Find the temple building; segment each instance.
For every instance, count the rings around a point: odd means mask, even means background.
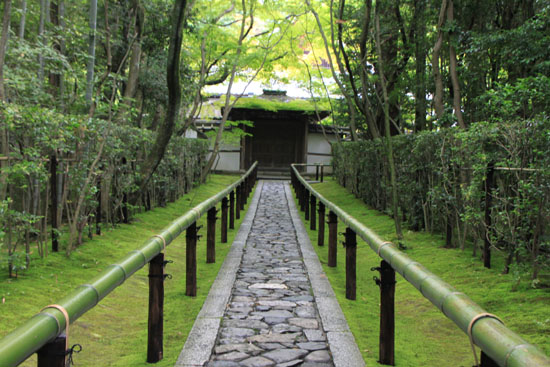
[[[259,162],[260,175],[266,177],[275,177],[288,174],[290,163],[331,163],[331,143],[337,142],[337,134],[342,140],[349,132],[345,129],[322,124],[321,121],[330,115],[329,111],[309,100],[287,97],[284,91],[264,91],[264,95],[252,97],[242,95],[235,106],[231,109],[228,120],[232,122],[226,125],[225,134],[233,137],[226,140],[220,150],[219,155],[213,168],[215,171],[232,172],[246,169],[255,161]],[[209,131],[215,130],[221,121],[221,108],[216,119],[201,119],[194,122],[199,135],[208,135]],[[316,168],[312,167],[307,170],[312,173]]]

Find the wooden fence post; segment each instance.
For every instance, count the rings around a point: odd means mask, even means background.
[[[244,182],[239,186],[241,191],[240,210],[244,210],[245,205],[246,201],[246,186]]]
[[[308,190],[306,189],[304,189],[305,195],[304,193],[305,210],[304,208],[305,214],[305,220],[309,220],[310,218],[310,194]]]
[[[492,359],[482,351],[481,350],[480,363],[480,367],[499,367],[499,365]]]
[[[240,219],[241,198],[241,192],[240,185],[238,185],[235,190],[236,194],[236,200],[235,213],[235,217],[236,219]]]
[[[317,223],[316,214],[317,205],[316,203],[316,199],[315,195],[312,194],[310,197],[310,229],[312,230],[316,230],[316,221]]]
[[[347,228],[345,235],[346,261],[346,298],[350,300],[356,300],[356,251],[357,245],[356,234],[351,228]]]
[[[328,252],[328,267],[337,267],[337,235],[338,237],[337,228],[338,220],[337,216],[333,211],[329,211],[328,220],[329,233],[328,244],[329,247]]]
[[[319,181],[319,172],[320,166],[318,165],[316,165],[316,173],[315,180],[318,181]]]
[[[213,207],[207,211],[207,246],[206,263],[215,263],[215,242],[216,220],[216,216],[217,212],[216,207]]]
[[[227,197],[222,198],[221,207],[222,211],[221,222],[221,243],[227,243],[228,216],[228,201]]]
[[[386,365],[394,365],[394,343],[395,327],[394,310],[395,288],[395,272],[389,263],[383,260],[379,268],[374,268],[370,270],[378,270],[380,273],[380,279],[375,277],[375,281],[380,288],[380,325],[379,348],[379,363]]]
[[[51,205],[51,228],[52,248],[52,252],[59,252],[58,237],[58,230],[59,226],[58,219],[58,208],[57,181],[57,159],[55,155],[50,156],[50,183]]]
[[[300,182],[299,185],[299,197],[300,209],[302,212],[305,211],[305,196],[306,190],[304,185]]]
[[[318,246],[324,246],[325,228],[325,205],[321,202],[319,202],[318,217]]]
[[[163,320],[164,286],[164,253],[159,253],[149,262],[149,306],[148,329],[147,363],[155,363],[163,359]]]
[[[246,177],[243,182],[243,201],[242,199],[243,205],[243,209],[247,202],[249,191],[249,177]]]
[[[46,344],[41,348],[37,352],[37,367],[66,367],[66,346],[66,336],[64,332],[63,332],[52,341]]]
[[[324,167],[322,164],[321,169],[320,182],[323,182],[324,180]]]
[[[234,229],[235,227],[234,223],[235,221],[235,194],[233,190],[230,192],[229,207],[229,227],[230,229]]]
[[[248,191],[247,196],[251,196],[250,195],[252,192],[255,182],[255,180],[253,176],[253,173],[251,173],[250,177],[249,175],[248,187]]]
[[[197,267],[196,256],[197,232],[197,226],[195,222],[189,226],[186,231],[186,295],[194,297],[197,291],[196,276]]]

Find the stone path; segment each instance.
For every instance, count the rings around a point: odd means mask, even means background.
[[[241,225],[238,233],[191,331],[176,363],[175,367],[193,367],[197,366],[218,367],[279,367],[292,366],[315,367],[360,367],[365,365],[331,287],[324,273],[295,207],[288,183],[280,181],[260,181],[248,212]]]
[[[241,264],[228,306],[225,313],[214,351],[207,366],[211,367],[256,366],[291,366],[318,367],[333,366],[332,359],[314,300],[287,203],[283,183],[279,182],[271,182],[264,185],[253,224],[248,237]]]

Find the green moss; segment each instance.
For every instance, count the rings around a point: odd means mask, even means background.
[[[546,355],[550,353],[548,304],[550,300],[550,290],[521,287],[514,292],[516,281],[512,275],[502,275],[496,270],[485,269],[479,259],[471,256],[471,251],[444,249],[444,238],[421,232],[405,231],[405,242],[409,247],[406,251],[407,255],[419,262],[447,282],[466,294],[488,311],[501,317],[507,326],[531,343],[539,346]],[[398,274],[396,288],[396,324],[395,357],[397,366],[473,366],[473,357],[467,336],[411,285]],[[357,250],[357,301],[345,300],[345,252],[339,247],[337,268],[327,268],[328,247],[317,247],[317,232],[308,230],[315,249],[334,290],[367,365],[378,365],[379,305],[379,289],[372,280],[378,273],[370,271],[372,267],[379,266],[380,259],[360,238]],[[390,240],[394,238],[394,223],[389,217],[371,209],[331,179],[324,183],[312,185],[325,197],[336,203],[347,212],[376,232],[383,238]],[[328,240],[328,229],[326,229],[325,245]],[[344,232],[341,223],[338,232]],[[340,234],[339,243],[344,240]]]
[[[141,244],[187,210],[209,197],[236,180],[237,176],[211,175],[206,183],[165,208],[157,208],[149,212],[137,215],[132,224],[120,226],[97,237],[78,248],[69,258],[60,253],[50,254],[47,258],[32,263],[30,269],[15,280],[6,279],[5,270],[0,276],[0,299],[4,298],[5,302],[0,304],[0,338],[37,313],[44,306],[55,302],[77,286],[86,282],[108,265],[113,263]],[[83,348],[82,352],[75,356],[75,363],[80,366],[150,366],[146,363],[148,294],[148,267],[144,267],[93,308],[71,325],[70,344],[79,343]],[[172,275],[172,279],[165,281],[164,332],[164,359],[155,366],[173,366],[235,236],[237,230],[228,230],[228,244],[216,243],[216,264],[206,264],[206,220],[204,215],[198,223],[203,226],[202,237],[197,246],[197,297],[185,297],[185,234],[180,235],[166,250],[166,258],[175,262],[166,266],[166,272]],[[36,366],[36,357],[32,356],[21,366]],[[236,229],[245,215],[241,211],[241,220],[236,220]],[[219,242],[219,225],[215,236]]]
[[[302,111],[310,114],[315,112],[317,107],[318,112],[331,110],[326,102],[315,102],[311,100],[296,99],[286,102],[273,99],[269,99],[257,97],[241,97],[234,106],[237,108],[243,108],[263,110],[274,112],[283,111]]]

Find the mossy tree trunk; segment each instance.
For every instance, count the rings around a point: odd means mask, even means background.
[[[375,19],[376,25],[375,23],[376,30],[375,35],[376,47],[378,55],[377,60],[378,68],[383,95],[383,101],[385,132],[385,137],[387,156],[390,172],[390,179],[392,199],[392,206],[393,216],[397,238],[401,240],[403,237],[399,212],[396,171],[395,167],[393,149],[390,127],[389,99],[388,96],[384,72],[384,63],[382,55],[380,36],[380,24],[378,11],[376,12]]]

